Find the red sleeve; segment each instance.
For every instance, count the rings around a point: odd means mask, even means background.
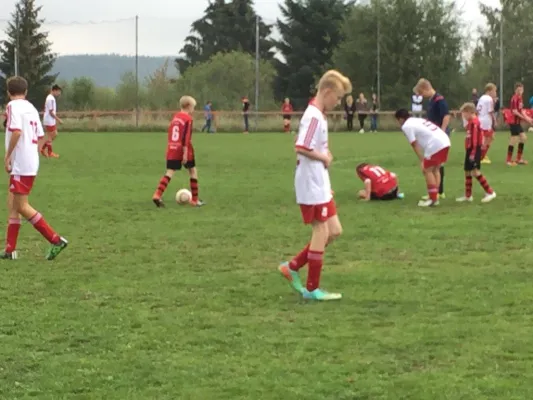
[[[470,156],[474,158],[477,148],[477,147],[481,145],[480,136],[481,132],[479,128],[479,126],[476,122],[472,122],[470,128],[471,128],[470,132],[471,140],[472,140],[471,145],[471,152]]]
[[[192,141],[192,126],[193,122],[192,119],[188,119],[190,120],[187,120],[184,126],[184,145],[187,147],[191,147]]]

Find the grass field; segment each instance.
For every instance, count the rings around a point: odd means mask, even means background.
[[[275,134],[195,136],[201,197],[209,204],[200,210],[172,204],[173,193],[189,184],[184,173],[177,175],[166,194],[167,209],[155,209],[150,198],[164,169],[164,134],[61,134],[55,146],[62,158],[44,161],[32,196],[34,204],[57,230],[70,240],[70,246],[55,262],[44,262],[46,244],[28,225],[22,226],[18,260],[2,265],[0,287],[0,399],[129,399],[251,400],[506,399],[533,399],[533,292],[531,267],[533,263],[533,192],[531,167],[508,169],[501,161],[483,168],[498,197],[492,204],[480,205],[481,189],[475,185],[475,204],[456,204],[453,198],[463,193],[462,134],[456,134],[446,177],[448,198],[436,209],[420,209],[415,204],[425,188],[414,154],[400,133],[382,133],[374,135],[332,134],[330,140],[335,160],[331,173],[344,235],[328,249],[323,277],[324,288],[342,292],[345,298],[339,303],[309,304],[298,298],[276,272],[277,264],[297,252],[307,242],[309,231],[301,223],[293,192],[293,137]],[[360,184],[354,176],[354,166],[361,161],[376,162],[398,173],[406,200],[383,204],[362,204],[354,198]],[[504,160],[507,135],[499,135],[492,151],[493,161]]]

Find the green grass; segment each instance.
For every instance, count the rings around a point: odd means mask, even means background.
[[[530,167],[510,169],[500,162],[504,159],[507,135],[499,135],[491,152],[494,164],[482,168],[499,196],[492,204],[480,205],[481,189],[475,185],[475,204],[456,204],[452,198],[463,193],[462,134],[456,134],[446,177],[448,199],[437,209],[420,209],[415,204],[425,188],[414,154],[401,133],[370,135],[333,134],[330,140],[335,160],[331,173],[344,234],[327,252],[323,281],[324,288],[343,292],[345,298],[339,303],[309,304],[298,298],[276,272],[277,263],[294,255],[308,241],[309,229],[302,225],[293,190],[294,155],[291,135],[197,135],[195,139],[201,196],[209,205],[200,209],[176,206],[171,200],[178,189],[189,185],[184,172],[175,176],[166,195],[167,209],[155,209],[150,198],[164,169],[165,134],[61,134],[56,143],[59,160],[44,160],[31,202],[72,245],[54,262],[44,262],[46,244],[27,224],[22,227],[19,248],[20,260],[2,264],[0,287],[0,399],[182,399],[201,400],[236,399],[345,400],[533,399],[533,294],[531,266],[533,262],[533,190]],[[361,161],[375,162],[398,173],[406,200],[389,203],[360,203],[354,198],[361,184],[354,176],[354,166]]]

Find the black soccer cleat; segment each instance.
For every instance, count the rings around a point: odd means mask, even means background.
[[[0,259],[11,260],[15,260],[19,257],[17,257],[17,253],[18,252],[14,251],[10,253],[4,252],[0,253]]]
[[[165,206],[165,205],[162,199],[154,198],[152,199],[154,203],[156,206],[156,207],[160,208],[164,208]]]

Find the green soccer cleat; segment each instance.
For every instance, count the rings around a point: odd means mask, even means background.
[[[279,265],[278,269],[282,276],[288,280],[292,288],[299,293],[303,294],[304,290],[305,290],[303,286],[299,275],[297,271],[294,271],[289,268],[289,262],[284,262]]]
[[[320,289],[316,289],[310,292],[308,290],[304,290],[303,294],[303,298],[307,300],[325,301],[329,301],[338,300],[342,299],[342,294],[338,293],[329,293]]]
[[[53,260],[68,246],[68,242],[65,238],[61,237],[59,243],[57,244],[53,244],[50,248],[46,256],[47,261],[48,260]]]

